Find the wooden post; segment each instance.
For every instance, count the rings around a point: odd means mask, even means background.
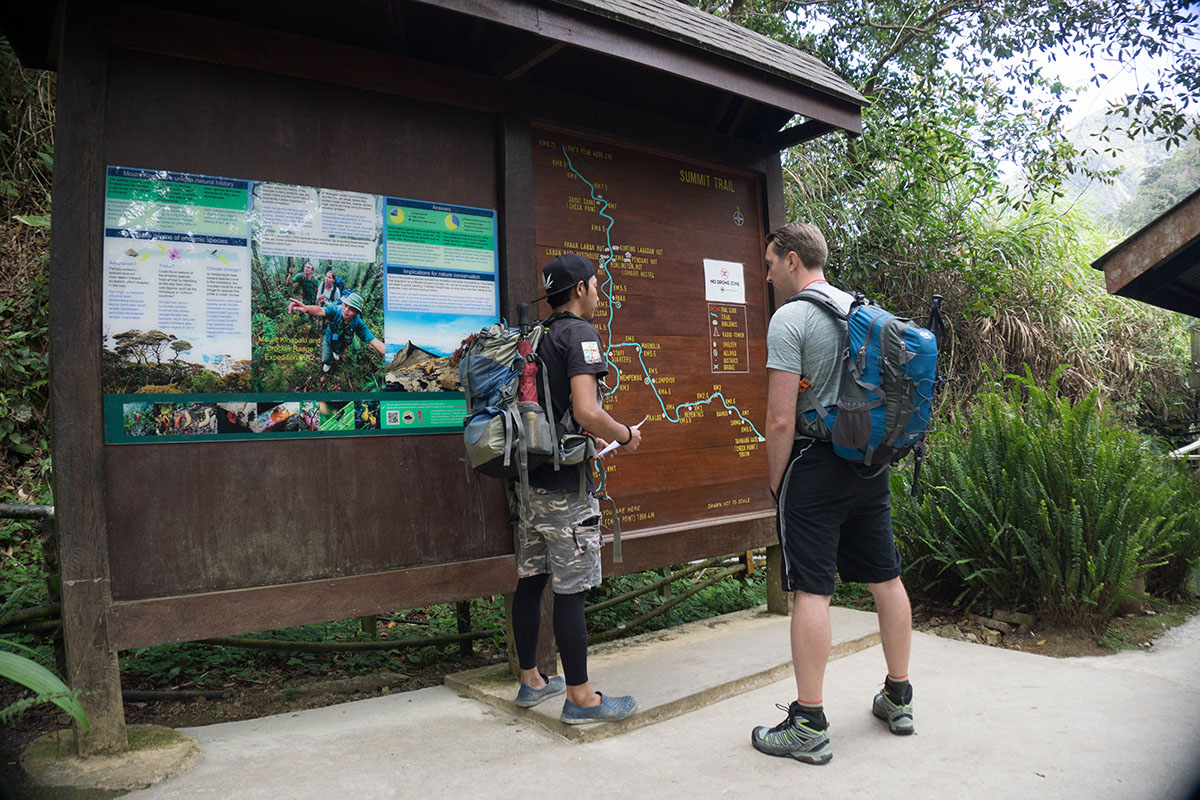
[[[59,603],[61,609],[61,572],[58,560],[58,539],[53,515],[42,518],[40,536],[43,558],[43,567],[47,592],[47,603]],[[60,625],[51,636],[56,668],[64,679],[67,674],[67,664],[62,627]]]
[[[786,205],[781,156],[778,152],[764,155],[762,169],[765,179],[766,207],[764,217],[767,232],[773,231],[787,222]],[[782,587],[782,550],[779,544],[766,546],[766,556],[765,575],[767,591],[767,608],[770,613],[788,615],[791,609],[791,599]],[[773,288],[769,299],[771,312],[783,299],[773,295]]]
[[[517,302],[523,299],[536,297],[541,293],[540,264],[536,264],[536,250],[534,216],[532,131],[526,99],[521,88],[510,83],[505,86],[505,112],[499,128],[500,170],[498,181],[502,193],[501,206],[504,211],[500,229],[502,306],[515,313]],[[547,675],[557,675],[557,660],[553,629],[553,594],[549,586],[543,595],[537,656],[539,669]],[[510,669],[517,675],[518,667],[512,642],[511,623],[505,623],[508,627]],[[511,620],[511,596],[506,595],[506,613]]]
[[[557,662],[557,651],[553,625],[554,597],[551,582],[548,582],[542,598],[538,646],[537,651],[538,666],[541,672],[548,676],[553,676],[558,673]]]
[[[471,611],[471,601],[467,600],[465,601],[458,601],[456,605],[456,615],[457,631],[461,634],[470,633],[472,624]],[[470,657],[473,653],[473,642],[470,640],[464,640],[460,642],[460,655],[464,657]]]
[[[791,600],[790,593],[783,590],[782,585],[782,548],[778,545],[771,545],[766,548],[766,564],[767,608],[768,612],[788,616],[791,610]]]
[[[507,653],[507,659],[510,675],[515,678],[519,676],[519,662],[515,646],[512,625],[512,618],[514,594],[510,592],[504,594],[505,632],[505,637]]]
[[[1191,360],[1190,381],[1190,385],[1193,393],[1200,393],[1200,324],[1194,324],[1190,329]]]
[[[539,670],[549,676],[557,675],[557,653],[553,630],[553,593],[548,584],[542,598],[537,657]],[[513,594],[507,592],[504,596],[505,604],[505,628],[507,645],[509,672],[516,678],[520,673],[520,667],[515,645],[512,629]]]
[[[378,623],[376,615],[365,616],[360,618],[360,622],[362,631],[366,636],[373,640],[378,640]]]
[[[108,637],[107,615],[112,604],[105,504],[101,367],[105,162],[102,150],[108,62],[108,2],[67,2],[62,10],[59,50],[51,270],[51,383],[55,502],[61,576],[63,629],[69,686],[82,692],[81,701],[90,721],[90,734],[76,736],[80,756],[128,750],[117,657]]]
[[[738,578],[744,582],[746,582],[750,576],[754,574],[756,567],[754,559],[754,551],[748,549],[742,556],[741,560],[745,567],[745,571],[739,574]]]

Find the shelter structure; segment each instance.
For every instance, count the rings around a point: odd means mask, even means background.
[[[786,221],[780,150],[829,131],[858,134],[863,97],[813,57],[672,0],[269,0],[251,3],[223,0],[64,0],[6,5],[0,25],[26,65],[58,70],[51,293],[55,490],[69,677],[93,717],[86,752],[117,751],[125,746],[118,650],[358,616],[511,591],[516,576],[502,485],[473,480],[463,466],[451,351],[467,320],[515,318],[516,303],[540,296],[539,266],[557,252],[580,252],[600,265],[604,298],[597,320],[605,339],[610,403],[622,418],[648,417],[643,447],[608,473],[606,522],[619,518],[626,535],[623,563],[604,563],[609,575],[760,547],[775,542],[761,431],[765,414],[765,330],[772,306],[761,257],[763,234]],[[355,382],[347,362],[371,364],[364,336],[337,361],[323,354],[321,321],[285,314],[288,296],[305,294],[329,270],[362,295],[362,318],[387,347],[378,375]],[[398,393],[383,365],[419,350],[428,385]]]
[[[1200,188],[1095,261],[1092,266],[1104,272],[1108,292],[1200,318]]]
[[[1108,292],[1188,315],[1198,319],[1191,327],[1191,385],[1194,391],[1200,391],[1200,188],[1095,261],[1092,266],[1104,272]],[[1184,457],[1200,448],[1200,440],[1174,451],[1173,456]]]

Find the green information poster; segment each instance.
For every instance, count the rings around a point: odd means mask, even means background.
[[[105,400],[105,440],[110,444],[460,431],[465,412],[454,353],[462,339],[498,320],[496,214],[494,210],[330,189],[137,168],[108,167],[106,178],[102,381]]]

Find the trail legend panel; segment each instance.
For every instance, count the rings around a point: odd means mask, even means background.
[[[630,531],[771,510],[765,451],[767,293],[762,259],[761,188],[756,176],[555,131],[534,129],[535,218],[538,267],[559,253],[579,253],[596,264],[601,300],[593,322],[599,330],[607,368],[605,406],[618,420],[632,424],[645,417],[642,445],[635,454],[618,453],[607,461],[602,486],[615,501],[623,530]],[[543,319],[550,311],[543,302],[537,310]],[[606,524],[611,522],[611,506],[604,504]]]
[[[750,369],[745,312],[745,306],[709,304],[712,362],[712,373],[749,373]]]

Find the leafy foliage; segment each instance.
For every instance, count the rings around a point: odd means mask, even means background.
[[[1071,168],[1085,169],[1083,157],[1112,145],[1121,135],[1158,137],[1176,146],[1200,135],[1200,121],[1187,112],[1200,92],[1200,55],[1192,44],[1200,30],[1200,13],[1183,0],[987,0],[692,0],[692,4],[812,53],[857,88],[873,103],[864,121],[864,143],[903,140],[903,133],[925,130],[931,135],[964,133],[962,129],[926,126],[946,110],[970,116],[969,135],[957,143],[943,136],[947,149],[970,148],[991,171],[980,176],[994,183],[996,164],[1006,159],[1023,167],[1032,195],[1057,188]],[[1084,147],[1076,146],[1061,126],[1079,90],[1054,76],[1050,62],[1063,55],[1084,56],[1092,68],[1088,83],[1101,87],[1139,57],[1150,57],[1163,65],[1160,72],[1135,73],[1135,88],[1109,110],[1110,126]]]
[[[1173,144],[1200,137],[1196,118],[1186,117],[1200,74],[1200,65],[1190,43],[1199,26],[1197,13],[1172,0],[1059,3],[1024,0],[918,2],[826,0],[798,3],[777,0],[698,1],[698,5],[814,53],[868,97],[861,138],[826,136],[792,148],[784,157],[788,218],[816,222],[830,239],[832,280],[884,300],[895,312],[923,320],[932,293],[945,295],[943,309],[951,335],[948,370],[955,380],[942,397],[950,417],[962,410],[988,381],[991,368],[1020,371],[1026,363],[1043,384],[1064,363],[1063,389],[1078,400],[1095,388],[1129,421],[1181,439],[1200,423],[1200,401],[1185,385],[1187,334],[1181,317],[1108,295],[1091,263],[1116,241],[1083,211],[1063,203],[1065,181],[1074,169],[1098,180],[1111,180],[1112,170],[1090,167],[1098,153],[1115,150],[1123,133],[1160,137]],[[1075,90],[1050,76],[1046,60],[1063,53],[1083,54],[1094,63],[1093,84],[1109,80],[1107,61],[1149,55],[1168,63],[1166,78],[1144,73],[1136,91],[1108,116],[1086,143],[1079,143],[1062,128]],[[1017,164],[1025,185],[1015,192],[1004,176]]]
[[[0,649],[0,677],[26,687],[34,692],[34,696],[20,699],[0,710],[0,725],[10,725],[14,720],[31,707],[47,702],[55,704],[68,713],[85,732],[89,727],[88,718],[78,698],[79,693],[70,689],[52,672],[32,659],[7,650]],[[0,644],[14,645],[0,640]]]
[[[1147,168],[1138,189],[1138,193],[1122,208],[1117,218],[1126,231],[1133,232],[1157,218],[1200,187],[1200,142],[1192,142],[1159,165]]]
[[[1167,458],[1151,441],[1119,428],[1093,392],[1076,404],[1060,394],[1056,379],[1043,391],[1027,375],[1023,378],[1009,376],[1009,389],[981,397],[969,420],[958,421],[940,433],[925,467],[923,496],[914,500],[904,492],[900,475],[894,476],[893,506],[898,540],[906,556],[908,580],[920,591],[945,601],[993,608],[1026,606],[1062,623],[1100,625],[1130,588],[1138,573],[1163,565],[1173,552],[1197,552],[1200,541],[1200,486],[1184,466]]]
[[[0,201],[0,281],[7,288],[0,302],[0,502],[50,504],[49,405],[49,296],[48,273],[50,185],[52,177],[55,76],[21,68],[6,39],[0,38]],[[41,550],[35,523],[0,519],[0,557],[6,567],[0,572],[0,597],[21,596],[36,604],[44,594],[45,584],[41,572]]]

